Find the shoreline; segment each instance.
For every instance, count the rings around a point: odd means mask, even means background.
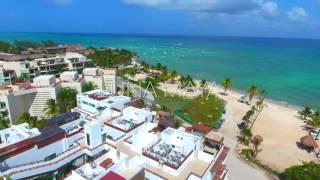
[[[266,97],[265,96],[265,101],[264,99],[265,104],[270,105],[280,106],[285,108],[289,108],[295,110],[295,111],[299,111],[304,108],[303,107],[303,106],[295,104],[294,104],[284,101],[277,100]],[[247,94],[245,91],[246,90],[243,90],[235,88],[231,88],[227,91],[230,92],[231,92],[235,94],[238,94],[239,96]],[[140,65],[143,60],[138,57],[137,57],[133,59],[132,62]],[[220,84],[212,85],[210,82],[209,85],[213,88],[217,88],[223,92],[223,88]],[[198,79],[194,79],[195,82],[199,82],[202,80]],[[178,75],[179,76],[180,76],[179,72]],[[215,82],[214,80],[213,82]]]

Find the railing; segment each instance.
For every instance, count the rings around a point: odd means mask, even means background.
[[[20,170],[13,170],[24,166],[27,166],[35,164],[39,164],[47,161],[44,161],[33,163],[26,165],[22,165],[17,167],[13,169],[12,168],[7,171],[13,171],[11,172],[4,172],[3,174],[11,176],[16,174],[21,173],[28,171],[34,170],[36,169],[45,167],[50,166],[57,164],[75,154],[83,150],[83,148],[79,146],[75,146],[75,147],[69,149],[69,150],[59,154],[56,158],[52,159],[57,161],[52,162],[49,162],[45,164]],[[67,155],[60,159],[58,158],[64,155],[72,150],[77,149],[75,148],[80,148],[73,152],[72,151],[72,155],[70,152],[70,155]]]

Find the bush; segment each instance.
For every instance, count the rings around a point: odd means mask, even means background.
[[[280,174],[280,179],[283,180],[319,180],[320,178],[320,164],[318,164],[314,162],[310,162],[306,163],[306,162],[302,164],[304,165],[297,165],[287,168],[284,172]]]

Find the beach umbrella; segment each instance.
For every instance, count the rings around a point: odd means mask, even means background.
[[[305,135],[307,136],[302,137],[300,140],[303,145],[308,147],[317,148],[318,146],[318,145],[314,138],[310,135]]]
[[[262,136],[258,135],[256,135],[253,137],[253,141],[256,142],[262,142],[263,140]]]

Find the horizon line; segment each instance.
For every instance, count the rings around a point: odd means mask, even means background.
[[[44,32],[38,31],[40,32],[34,31],[0,31],[0,33],[20,33],[41,34],[68,34],[89,35],[109,35],[126,36],[130,36],[151,37],[171,37],[178,38],[176,37],[199,38],[251,38],[272,39],[286,39],[307,40],[320,40],[320,38],[302,37],[291,37],[271,36],[251,36],[243,35],[245,36],[235,35],[205,35],[185,34],[169,34],[149,33],[123,33],[103,32]]]

